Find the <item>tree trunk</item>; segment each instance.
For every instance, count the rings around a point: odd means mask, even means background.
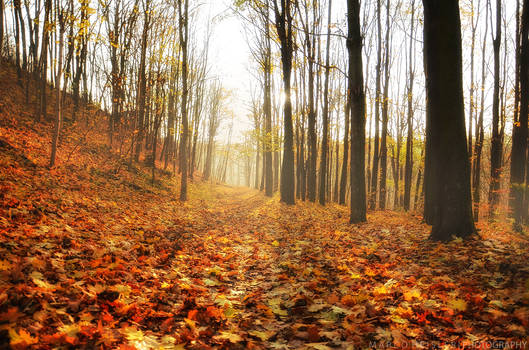
[[[264,99],[263,104],[265,123],[264,121],[265,133],[264,162],[264,181],[265,195],[271,197],[274,191],[272,157],[272,117],[271,94],[271,71],[272,67],[271,56],[271,36],[269,24],[269,14],[268,1],[266,2],[265,17],[266,21],[265,28],[265,38],[266,46],[264,75]]]
[[[426,150],[431,160],[425,164],[431,174],[443,174],[430,179],[432,193],[427,192],[427,196],[432,196],[433,224],[430,239],[445,241],[450,240],[452,236],[465,237],[475,233],[475,229],[472,214],[470,186],[470,171],[465,128],[462,75],[461,27],[458,0],[423,0],[424,10],[424,48],[428,122],[426,134],[429,145]]]
[[[275,0],[275,5],[276,27],[281,46],[281,57],[285,98],[284,105],[284,144],[280,186],[281,201],[290,205],[295,204],[295,187],[294,164],[293,139],[292,106],[291,103],[291,87],[290,85],[291,79],[293,45],[293,21],[291,11],[292,4],[290,0],[281,0],[281,10]]]
[[[145,117],[146,85],[146,57],[147,43],[150,23],[149,8],[150,0],[146,0],[144,14],[144,24],[141,41],[140,63],[138,77],[138,87],[136,109],[137,107],[137,134],[135,154],[134,158],[137,163],[139,161],[145,130],[144,121]]]
[[[328,136],[329,132],[329,94],[330,52],[330,40],[331,20],[332,0],[328,0],[328,27],[326,49],[326,63],[325,72],[324,93],[323,100],[324,98],[323,115],[323,124],[322,126],[323,130],[321,151],[320,172],[319,201],[320,205],[325,205],[326,199],[326,193],[327,185],[326,187],[327,175],[327,159],[329,144]]]
[[[56,160],[56,156],[58,144],[59,137],[61,129],[62,117],[62,97],[61,84],[63,64],[63,58],[64,36],[65,29],[64,18],[64,14],[62,10],[58,4],[57,6],[57,11],[59,11],[59,42],[58,65],[56,80],[56,116],[54,129],[52,142],[50,162],[50,168],[54,167]]]
[[[408,69],[409,77],[407,93],[407,100],[408,104],[407,108],[407,129],[406,152],[404,186],[404,196],[403,205],[405,211],[409,211],[410,207],[411,191],[412,184],[413,166],[413,116],[414,112],[413,107],[413,89],[415,72],[413,55],[414,53],[413,49],[415,20],[415,0],[412,0],[411,9],[411,19],[410,23],[411,25],[409,45],[409,65]]]
[[[363,77],[362,50],[362,36],[360,30],[360,4],[358,0],[348,0],[347,5],[348,30],[347,45],[349,60],[349,70],[348,74],[350,99],[351,103],[351,159],[350,178],[351,180],[350,223],[366,222],[366,199],[365,176],[365,97]]]
[[[389,98],[388,94],[389,88],[389,72],[390,50],[390,35],[389,14],[390,0],[387,0],[386,5],[386,33],[385,42],[386,48],[385,52],[384,69],[385,74],[384,89],[382,105],[382,130],[380,152],[380,179],[379,202],[379,208],[383,211],[386,207],[386,200],[387,160],[387,141],[389,104],[388,106]]]
[[[182,98],[181,103],[182,125],[182,132],[180,150],[181,187],[180,190],[180,201],[187,201],[188,161],[187,162],[188,151],[188,142],[189,130],[187,110],[188,88],[188,57],[187,53],[188,37],[188,0],[181,0],[178,2],[179,14],[179,34],[182,53]],[[184,9],[182,12],[182,3],[184,3]]]
[[[347,173],[349,162],[349,144],[350,122],[350,108],[351,110],[350,94],[348,93],[346,97],[345,116],[344,144],[344,148],[343,161],[341,170],[340,185],[340,189],[339,204],[345,205],[346,201],[346,197],[348,178],[348,173]],[[352,87],[348,85],[348,90]]]
[[[484,138],[484,129],[483,125],[485,92],[486,72],[486,53],[488,26],[488,21],[485,21],[485,29],[483,37],[482,48],[481,77],[480,113],[479,113],[475,128],[475,141],[472,171],[473,201],[473,212],[475,221],[479,221],[479,209],[481,197],[481,161]],[[485,18],[488,18],[488,6],[486,6],[486,14]],[[478,8],[480,3],[478,2]]]
[[[491,145],[491,178],[489,192],[489,200],[490,210],[489,215],[491,219],[496,215],[496,209],[499,201],[500,179],[501,172],[502,144],[499,128],[499,119],[500,99],[499,95],[500,83],[500,59],[501,33],[501,0],[496,0],[496,34],[493,41],[494,61],[494,79],[493,102],[492,130]]]
[[[45,0],[44,7],[44,28],[42,31],[42,45],[40,49],[39,71],[40,75],[40,89],[39,93],[40,97],[37,113],[35,113],[35,118],[37,122],[41,122],[42,118],[46,118],[46,114],[47,104],[46,97],[47,75],[46,73],[48,69],[48,52],[49,34],[48,29],[50,24],[51,6],[51,0]]]
[[[382,52],[382,42],[381,35],[382,37],[381,20],[381,7],[380,0],[377,0],[377,54],[376,77],[375,104],[375,131],[374,142],[373,163],[371,175],[372,176],[370,193],[369,198],[369,208],[372,210],[376,209],[376,203],[378,182],[379,164],[379,146],[380,130],[379,132],[380,124],[380,104],[381,92],[380,90],[381,86]]]
[[[4,8],[5,8],[4,4],[4,0],[0,0],[0,60],[1,60],[3,56],[4,36]]]
[[[523,208],[524,185],[523,184],[525,171],[528,128],[529,98],[529,0],[523,0],[523,6],[520,33],[521,38],[519,56],[520,92],[520,106],[519,121],[513,125],[513,138],[511,162],[511,192],[515,223],[515,228],[521,231],[521,227],[525,214]]]

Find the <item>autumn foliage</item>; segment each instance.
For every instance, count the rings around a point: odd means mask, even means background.
[[[325,207],[310,203],[287,206],[254,190],[195,182],[190,183],[190,201],[178,202],[178,177],[160,171],[154,184],[147,170],[118,156],[104,144],[104,131],[95,127],[104,114],[95,108],[84,108],[77,121],[67,120],[55,169],[47,169],[51,128],[49,121],[37,124],[32,121],[32,107],[23,103],[23,91],[17,87],[11,70],[2,70],[0,102],[0,348],[173,349],[245,348],[312,349],[388,347],[397,348],[477,348],[504,341],[529,347],[525,342],[529,334],[529,252],[527,236],[514,234],[506,223],[479,223],[480,237],[443,244],[428,241],[429,227],[421,223],[421,217],[390,211],[369,212],[366,225],[349,225],[348,208],[332,204]]]

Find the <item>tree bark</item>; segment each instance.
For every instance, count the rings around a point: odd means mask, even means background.
[[[511,162],[511,191],[513,211],[515,222],[515,228],[520,231],[525,214],[523,208],[524,187],[523,185],[525,170],[528,129],[529,97],[529,0],[524,0],[521,20],[520,37],[519,65],[520,83],[520,106],[519,121],[513,125],[513,138]]]
[[[413,164],[413,116],[414,112],[413,105],[413,94],[414,78],[415,74],[413,54],[414,31],[415,23],[414,25],[415,15],[415,0],[412,0],[411,7],[410,33],[409,48],[409,63],[408,72],[409,76],[408,80],[407,99],[408,104],[407,108],[407,129],[406,152],[404,184],[404,194],[403,205],[405,211],[409,211],[410,207],[411,191],[412,186]]]
[[[379,197],[379,208],[383,211],[386,207],[387,163],[387,140],[388,128],[389,98],[388,94],[389,88],[389,78],[390,44],[390,32],[389,17],[390,0],[387,0],[386,5],[386,31],[385,44],[386,46],[384,64],[384,88],[382,106],[382,129],[380,151],[380,174]]]
[[[284,106],[284,144],[280,186],[281,201],[287,204],[291,205],[295,204],[295,186],[294,163],[293,140],[292,106],[291,101],[291,76],[293,48],[293,20],[291,12],[292,3],[291,0],[280,0],[280,9],[276,0],[274,1],[275,7],[276,27],[281,46],[281,58],[283,74],[283,81],[285,97]]]
[[[62,117],[62,97],[61,84],[63,65],[64,32],[65,32],[64,14],[62,9],[60,5],[56,4],[59,18],[59,41],[58,66],[56,80],[56,116],[53,135],[52,142],[50,161],[49,167],[51,168],[55,166],[58,143],[59,138],[61,129]]]
[[[491,166],[490,175],[491,177],[489,191],[489,202],[490,208],[489,217],[492,218],[495,216],[499,198],[501,168],[502,150],[502,142],[499,128],[500,110],[500,99],[499,95],[500,91],[500,58],[501,36],[501,0],[496,0],[496,34],[493,40],[494,64],[494,79],[493,102],[491,149]]]
[[[135,155],[134,158],[137,163],[139,160],[143,141],[144,133],[144,128],[146,92],[146,57],[147,43],[150,23],[149,8],[150,0],[146,0],[144,14],[144,24],[141,41],[140,65],[138,75],[138,87],[136,109],[137,107],[137,130]]]
[[[371,187],[369,197],[369,208],[372,210],[376,209],[377,190],[378,186],[379,162],[380,152],[379,154],[380,141],[379,143],[380,135],[379,127],[380,123],[380,114],[381,82],[382,56],[382,42],[381,35],[382,37],[381,20],[381,0],[377,0],[377,53],[375,99],[375,133],[374,140],[373,163],[371,174],[372,177],[371,182]]]
[[[324,93],[323,119],[322,126],[323,130],[321,151],[320,172],[319,199],[320,205],[325,205],[326,199],[326,193],[327,185],[326,187],[327,175],[327,157],[329,145],[328,135],[329,133],[329,94],[330,52],[330,37],[332,0],[328,0],[328,25],[326,49],[326,65],[325,70]]]
[[[363,77],[362,50],[362,36],[360,30],[360,4],[358,0],[348,0],[347,5],[348,30],[347,45],[349,60],[349,70],[348,74],[350,99],[351,103],[351,161],[350,176],[351,182],[350,223],[358,223],[366,221],[366,199],[365,176],[365,95]]]
[[[426,151],[430,158],[425,164],[431,174],[442,174],[442,176],[436,176],[427,195],[432,196],[433,224],[430,238],[434,240],[448,241],[454,236],[466,237],[475,233],[475,229],[472,214],[470,186],[470,171],[465,127],[462,78],[461,29],[458,0],[423,0],[424,10],[424,48],[428,122],[426,136],[429,142]]]
[[[187,159],[188,153],[188,140],[189,132],[187,103],[188,95],[188,54],[187,50],[188,40],[188,0],[181,0],[178,2],[179,16],[179,34],[182,53],[182,97],[181,104],[182,126],[182,132],[180,150],[180,164],[181,176],[180,199],[182,202],[187,200],[188,163]],[[182,5],[184,5],[184,9],[182,11]]]

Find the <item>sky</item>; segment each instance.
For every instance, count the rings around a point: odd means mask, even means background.
[[[233,133],[232,138],[236,141],[242,141],[244,132],[252,128],[252,123],[248,114],[248,104],[250,100],[250,82],[251,76],[249,72],[250,66],[252,62],[250,58],[250,52],[244,34],[244,29],[242,23],[233,13],[229,8],[233,0],[210,0],[209,5],[214,24],[213,31],[213,40],[210,41],[210,51],[212,67],[211,75],[218,76],[224,87],[231,92],[231,97],[229,103],[234,115],[233,125]],[[231,122],[231,118],[227,117],[222,124],[219,139],[225,141],[228,136],[228,129]]]

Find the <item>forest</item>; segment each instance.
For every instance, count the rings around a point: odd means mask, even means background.
[[[529,0],[0,0],[0,349],[529,349],[529,20]]]

